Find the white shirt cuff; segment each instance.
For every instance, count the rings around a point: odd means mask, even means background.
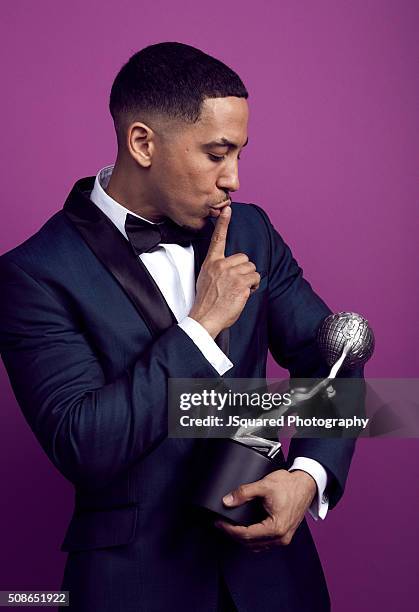
[[[324,467],[317,461],[306,457],[296,457],[289,471],[297,470],[301,470],[312,476],[316,483],[317,487],[317,493],[309,509],[310,515],[316,520],[321,519],[325,519],[329,505],[328,497],[325,492],[327,484],[327,473]]]
[[[186,317],[177,324],[191,339],[199,349],[210,364],[212,365],[219,375],[222,375],[233,367],[233,364],[221,350],[204,327],[195,320],[189,317]]]

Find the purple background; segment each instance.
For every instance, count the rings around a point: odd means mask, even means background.
[[[250,145],[242,154],[240,201],[254,201],[264,207],[291,246],[306,275],[333,310],[354,310],[366,315],[376,332],[376,354],[366,368],[369,377],[414,377],[418,375],[418,274],[415,256],[418,228],[418,99],[419,3],[412,1],[261,1],[249,4],[240,1],[201,3],[190,1],[154,2],[79,0],[68,3],[55,0],[29,1],[3,2],[0,43],[2,47],[2,156],[0,253],[27,239],[61,205],[76,178],[92,174],[115,158],[115,140],[106,100],[115,73],[133,52],[154,41],[177,40],[195,45],[229,63],[242,77],[251,94]],[[364,440],[359,443],[344,499],[321,525],[311,522],[329,584],[335,611],[417,609],[419,441],[413,440]],[[2,422],[0,435],[1,505],[0,589],[58,589],[65,557],[58,550],[72,509],[72,489],[45,457],[19,412],[2,366],[0,372]],[[271,364],[270,375],[281,375],[279,368]]]

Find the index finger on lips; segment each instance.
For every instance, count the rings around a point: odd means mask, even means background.
[[[231,217],[231,206],[227,206],[222,209],[216,223],[207,255],[207,259],[217,259],[225,257],[225,247],[228,228]]]

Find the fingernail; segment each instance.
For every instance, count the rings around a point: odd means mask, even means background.
[[[224,497],[223,498],[223,503],[228,506],[232,504],[233,502],[233,496],[232,494],[228,494]]]

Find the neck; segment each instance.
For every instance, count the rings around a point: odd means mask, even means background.
[[[162,220],[163,216],[156,211],[155,207],[149,204],[147,194],[144,186],[144,182],[138,174],[142,171],[135,167],[131,167],[122,161],[118,156],[108,185],[106,189],[106,193],[117,202],[132,212],[139,215],[145,219],[155,222]]]

